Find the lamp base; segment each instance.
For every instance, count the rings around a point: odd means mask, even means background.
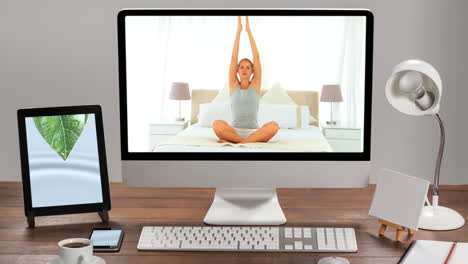
[[[464,219],[459,213],[452,209],[446,207],[440,206],[424,206],[422,212],[419,223],[419,228],[427,230],[451,230],[461,228],[465,223]]]
[[[326,124],[329,125],[336,125],[337,122],[335,121],[326,121]]]

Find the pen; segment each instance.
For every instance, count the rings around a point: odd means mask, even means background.
[[[453,242],[452,246],[444,263],[444,264],[448,264],[450,258],[457,244],[457,241],[456,241],[454,242]]]

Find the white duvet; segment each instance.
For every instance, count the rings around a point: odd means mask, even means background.
[[[162,145],[155,148],[154,152],[288,152],[288,150],[283,150],[263,148],[244,148],[225,146],[216,147],[212,146],[196,146],[174,145]],[[280,129],[276,135],[270,141],[276,140],[316,139],[325,140],[325,139],[319,128],[314,126],[309,126],[305,128],[295,129]],[[209,137],[214,139],[218,139],[211,127],[202,127],[196,124],[195,124],[177,134],[177,136],[204,137]]]

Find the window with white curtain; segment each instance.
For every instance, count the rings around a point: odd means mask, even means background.
[[[137,16],[126,18],[126,51],[128,127],[129,151],[147,151],[149,123],[165,119],[172,119],[179,114],[178,101],[168,100],[172,82],[188,82],[190,89],[222,89],[227,85],[228,73],[237,26],[237,16]],[[344,102],[334,104],[334,117],[358,127],[363,126],[365,41],[365,17],[315,16],[253,16],[249,18],[251,29],[259,50],[262,67],[262,89],[269,89],[278,81],[285,90],[306,90],[321,91],[323,84],[340,84]],[[240,41],[239,60],[245,57],[253,59],[243,17],[243,29]],[[321,105],[320,119],[325,120],[330,116],[330,105]],[[185,117],[190,117],[190,101],[182,101],[182,112]]]

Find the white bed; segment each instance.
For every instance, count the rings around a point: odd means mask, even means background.
[[[167,144],[163,143],[154,149],[155,152],[289,152],[294,150],[274,149],[269,149],[264,147],[260,148],[235,147],[227,145],[223,146],[203,146]],[[307,128],[293,129],[280,129],[278,132],[270,141],[271,142],[286,140],[315,140],[323,141],[330,149],[321,151],[332,151],[319,128],[315,126],[308,126]],[[212,139],[214,142],[218,139],[211,127],[202,127],[196,124],[189,127],[176,135],[175,137],[179,136],[186,137],[200,137]],[[269,143],[261,143],[265,145]]]
[[[275,136],[267,143],[232,144],[232,143],[221,144],[216,142],[218,139],[210,126],[202,126],[199,121],[200,104],[211,103],[219,91],[213,90],[194,89],[192,91],[191,126],[161,144],[154,149],[154,152],[331,152],[332,148],[321,132],[318,126],[319,122],[319,96],[318,92],[312,91],[287,91],[287,95],[295,102],[297,106],[307,106],[310,114],[315,119],[307,125],[296,126],[302,128],[289,129],[281,128]],[[261,94],[264,95],[266,91],[262,90]]]

